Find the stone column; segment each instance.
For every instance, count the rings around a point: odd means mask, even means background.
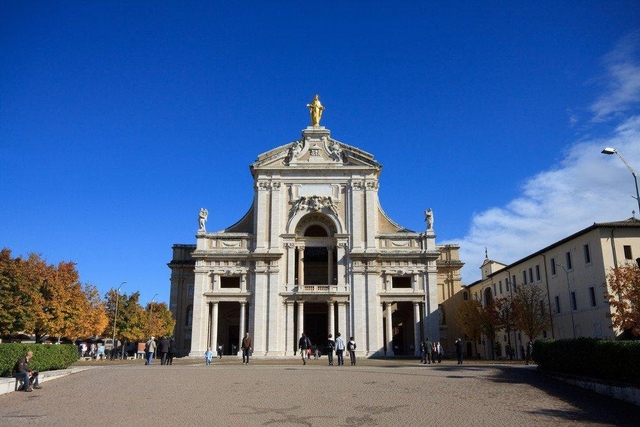
[[[295,349],[294,344],[296,339],[295,335],[294,324],[294,301],[286,301],[286,334],[285,355],[292,355],[295,353]]]
[[[297,323],[298,327],[297,335],[295,341],[297,344],[297,338],[299,338],[304,331],[304,302],[300,301],[299,303],[298,301],[298,319]]]
[[[207,286],[208,274],[206,267],[201,266],[200,261],[196,261],[194,287],[192,319],[192,332],[191,347],[189,357],[200,357],[206,351],[208,321],[208,306],[206,298],[204,294]]]
[[[246,303],[244,302],[240,302],[239,326],[239,330],[240,340],[238,344],[238,348],[240,348],[243,339],[246,331],[246,326],[245,322],[246,316]]]
[[[333,336],[335,340],[335,330],[334,332],[335,324],[335,311],[334,302],[329,300],[328,305],[328,333],[333,335]]]
[[[386,322],[387,352],[387,356],[394,356],[393,343],[393,333],[392,310],[392,303],[386,301]]]
[[[211,327],[210,334],[210,343],[209,345],[214,353],[217,346],[218,322],[218,302],[213,302],[211,309],[211,319],[210,323]]]
[[[297,246],[298,256],[298,281],[299,289],[301,290],[304,284],[304,266],[303,262],[304,254],[304,246],[299,246],[298,248]]]
[[[286,243],[285,246],[286,249],[287,269],[286,275],[288,288],[287,289],[289,292],[295,284],[295,248],[292,243]]]
[[[344,242],[339,242],[337,248],[337,280],[338,290],[346,290],[346,265],[347,261],[346,252],[346,248],[347,244]]]
[[[421,339],[420,334],[420,329],[418,325],[422,324],[421,323],[420,318],[420,302],[413,302],[414,314],[414,344],[415,352],[414,356],[420,356],[420,347],[421,349],[420,342]]]
[[[327,248],[328,258],[328,283],[330,287],[334,285],[334,281],[333,262],[333,255],[334,249],[333,247],[329,247]]]
[[[345,340],[345,344],[348,340],[349,334],[347,320],[347,308],[345,302],[338,302],[338,332],[340,332]]]

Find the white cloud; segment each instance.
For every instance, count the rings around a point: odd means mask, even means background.
[[[590,109],[594,113],[593,122],[601,122],[609,120],[617,114],[627,111],[640,103],[640,62],[638,58],[638,49],[640,49],[640,31],[636,31],[621,40],[613,51],[604,57],[604,64],[608,73],[605,93],[592,104]]]
[[[460,256],[465,265],[462,272],[463,283],[468,284],[481,278],[479,268],[484,259],[486,246],[490,259],[507,264],[512,263],[594,223],[621,220],[631,217],[633,209],[639,218],[638,204],[634,198],[636,190],[632,174],[618,157],[600,154],[604,147],[614,147],[636,171],[640,173],[640,116],[637,111],[640,100],[640,31],[636,31],[620,41],[612,52],[605,56],[604,63],[608,74],[606,90],[591,107],[593,115],[592,123],[617,120],[619,124],[608,137],[578,141],[573,144],[559,163],[527,180],[521,188],[521,195],[502,207],[493,207],[473,216],[470,229],[465,237],[454,241],[460,244]]]
[[[489,258],[507,264],[514,262],[596,222],[616,221],[631,217],[633,209],[640,218],[637,202],[631,197],[636,195],[633,177],[624,164],[615,156],[607,156],[600,153],[604,147],[615,147],[631,165],[640,165],[640,116],[635,116],[621,123],[609,138],[576,143],[557,167],[542,172],[526,181],[522,188],[522,195],[502,207],[494,207],[474,215],[472,225],[467,235],[462,239],[454,240],[461,245],[460,257],[466,264],[462,272],[464,284],[468,284],[480,278],[479,268],[484,258],[484,247],[488,248]]]

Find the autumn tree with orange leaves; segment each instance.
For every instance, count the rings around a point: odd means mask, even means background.
[[[605,292],[605,296],[611,306],[615,309],[606,316],[612,319],[612,328],[618,328],[636,337],[640,336],[640,268],[635,265],[628,264],[614,269],[607,275],[607,279],[611,292]]]
[[[145,312],[145,315],[148,320],[148,326],[146,336],[153,336],[157,337],[168,336],[172,336],[175,325],[175,321],[172,316],[172,314],[169,310],[166,303],[160,303],[152,302],[147,305]]]
[[[31,254],[25,259],[21,257],[13,258],[10,250],[5,248],[0,253],[0,335],[10,335],[18,333],[34,334],[37,340],[46,335],[53,337],[65,337],[70,339],[81,338],[99,334],[104,328],[108,320],[104,306],[94,286],[88,285],[82,286],[73,262],[61,262],[57,266],[48,264],[36,254]]]

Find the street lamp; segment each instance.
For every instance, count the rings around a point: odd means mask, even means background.
[[[636,192],[636,197],[634,197],[638,203],[638,213],[640,216],[640,194],[638,186],[637,175],[633,169],[615,148],[607,147],[600,153],[608,155],[616,154],[630,171],[634,179]]]
[[[153,335],[152,328],[152,324],[153,318],[152,320],[153,312],[153,304],[155,300],[155,297],[159,295],[156,293],[149,304],[150,313],[149,318],[149,332],[150,336]]]
[[[116,348],[116,343],[115,339],[116,335],[116,322],[118,310],[119,294],[120,291],[123,285],[127,283],[126,281],[123,281],[119,287],[116,291],[116,303],[114,315],[113,337],[112,346],[112,351],[111,349],[112,355]]]
[[[574,322],[573,309],[571,299],[571,293],[570,289],[569,276],[568,272],[565,267],[561,264],[560,263],[556,263],[556,265],[560,267],[565,271],[567,279],[567,285],[569,300],[569,308],[571,316],[572,330],[572,334],[574,339],[576,338],[575,333],[575,326]]]

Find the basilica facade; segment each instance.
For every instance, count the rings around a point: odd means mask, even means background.
[[[202,209],[195,244],[177,244],[173,246],[173,258],[169,264],[171,271],[170,308],[176,320],[175,338],[181,356],[201,357],[208,347],[221,348],[224,354],[236,354],[246,331],[253,339],[253,357],[286,357],[296,355],[298,339],[303,331],[322,352],[329,334],[355,338],[360,356],[419,355],[420,341],[426,337],[452,344],[455,337],[448,337],[440,302],[450,289],[460,287],[458,245],[437,245],[432,210],[425,211],[425,232],[415,232],[398,225],[385,214],[379,203],[378,186],[381,167],[372,154],[333,139],[329,130],[319,124],[322,111],[317,96],[310,108],[312,125],[302,131],[301,138],[260,155],[250,168],[254,181],[254,197],[252,207],[236,224],[217,232],[206,231],[206,210]]]

